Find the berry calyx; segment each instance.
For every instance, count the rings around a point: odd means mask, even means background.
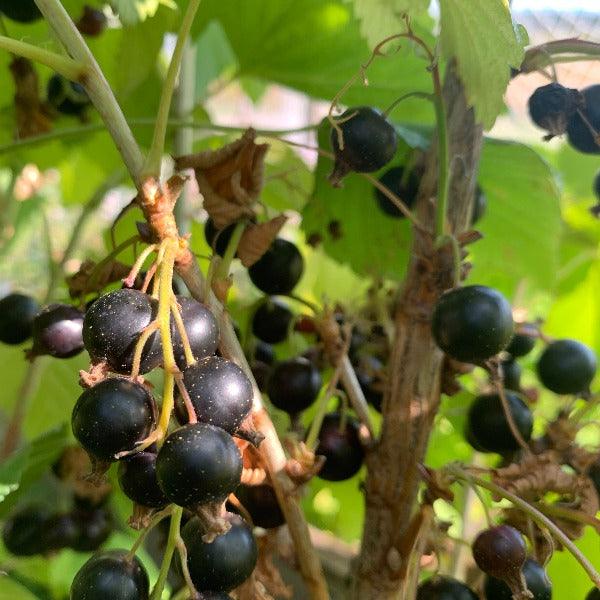
[[[502,372],[504,388],[508,390],[519,391],[521,387],[520,385],[520,381],[522,370],[520,366],[516,361],[511,359],[500,362],[500,368]]]
[[[261,258],[248,269],[249,276],[254,285],[263,292],[270,295],[282,295],[289,294],[294,288],[300,279],[304,270],[304,260],[301,253],[293,243],[281,238],[276,238],[271,246]]]
[[[148,436],[154,423],[155,406],[154,401],[146,388],[141,385],[122,378],[109,378],[84,391],[77,401],[72,414],[72,427],[75,437],[86,451],[93,457],[102,461],[114,461],[118,453],[132,450],[138,442]]]
[[[154,320],[157,310],[157,303],[144,293],[131,289],[120,289],[101,296],[89,307],[85,315],[83,326],[83,338],[85,346],[93,362],[106,361],[115,373],[130,373],[133,365],[133,359],[136,343],[143,330]],[[162,359],[162,347],[159,333],[155,332],[149,338],[142,353],[140,374],[146,373],[159,365]]]
[[[581,90],[584,101],[584,107],[575,112],[570,119],[567,128],[568,140],[572,147],[580,152],[592,154],[600,154],[600,141],[597,137],[600,130],[600,84],[593,85]]]
[[[563,339],[550,343],[544,350],[537,363],[537,374],[542,384],[548,389],[558,394],[576,394],[586,392],[595,375],[597,367],[597,361],[594,352],[587,346],[575,340],[569,339]]]
[[[215,592],[229,591],[240,585],[252,574],[258,558],[258,551],[255,539],[250,528],[246,525],[242,519],[234,515],[228,515],[232,527],[225,533],[218,536],[210,543],[204,542],[202,538],[205,532],[199,519],[193,518],[184,527],[181,534],[187,549],[187,563],[191,578],[196,588],[200,590],[211,590]]]
[[[516,597],[521,598],[517,595],[523,588],[524,580],[521,572],[527,557],[526,544],[520,532],[511,526],[505,525],[492,527],[479,533],[472,545],[472,551],[473,557],[479,568],[488,575],[500,579],[505,582]]]
[[[62,114],[72,116],[81,116],[91,104],[91,102],[84,87],[79,83],[68,80],[61,75],[55,74],[49,80],[47,86],[47,96],[49,104]]]
[[[0,300],[0,342],[11,345],[17,345],[22,343],[31,337],[33,325],[33,321],[40,308],[38,303],[32,298],[23,294],[13,293],[6,296]]]
[[[241,455],[232,437],[221,428],[203,423],[187,424],[176,430],[167,437],[157,456],[156,465],[156,472],[159,484],[165,494],[170,501],[181,506],[189,507],[215,501],[222,501],[239,486],[242,469]]]
[[[497,354],[507,346],[513,334],[513,322],[510,304],[500,292],[485,286],[473,285],[453,289],[444,293],[439,299],[435,307],[432,320],[432,330],[434,338],[439,347],[451,357],[462,362],[475,363],[485,360]]]
[[[17,22],[24,23],[30,23],[42,18],[42,14],[33,0],[0,0],[0,12],[10,19]]]
[[[533,596],[531,600],[552,600],[552,584],[549,579],[544,568],[535,560],[528,558],[523,565],[522,572],[527,587]],[[512,600],[513,596],[509,587],[500,579],[493,577],[487,576],[484,585],[484,591],[486,600]],[[600,592],[597,599],[600,600]]]
[[[149,580],[145,568],[136,556],[131,557],[127,550],[112,550],[99,553],[91,557],[76,574],[71,586],[70,595],[70,600],[105,600],[109,598],[121,600],[147,600],[149,596]]]
[[[33,343],[32,354],[37,356],[42,355],[48,355],[58,358],[68,358],[79,354],[84,348],[82,332],[84,315],[76,308],[70,305],[62,304],[51,304],[38,313],[34,320],[32,329]]]
[[[287,304],[273,298],[267,298],[257,309],[254,314],[252,320],[252,332],[260,340],[269,344],[274,344],[282,342],[287,338],[293,315]]]
[[[339,185],[341,179],[351,171],[360,172],[374,172],[386,165],[393,157],[397,149],[398,137],[394,128],[380,112],[372,107],[362,106],[347,109],[337,120],[343,142],[341,145],[337,128],[332,128],[330,138],[333,151],[335,155],[335,165],[329,179],[333,185]]]
[[[523,334],[515,333],[505,351],[514,358],[522,357],[530,353],[535,346],[536,338]]]
[[[213,356],[202,360],[186,368],[183,373],[183,380],[199,421],[217,426],[232,434],[235,433],[251,409],[253,393],[252,384],[241,368],[234,363],[221,357]]]
[[[275,366],[271,375],[268,386],[268,395],[271,402],[275,407],[290,414],[296,414],[311,406],[316,399],[322,384],[322,379],[318,370],[310,361],[303,357],[296,357],[289,360],[283,361]]]
[[[420,584],[417,591],[416,600],[477,600],[477,596],[473,590],[463,583],[451,577],[445,576],[434,576]]]
[[[467,419],[466,432],[466,438],[477,451],[484,452],[496,452],[501,454],[518,450],[519,444],[513,435],[503,409],[501,399],[498,394],[489,394],[477,397],[470,406]],[[530,440],[533,424],[533,419],[531,411],[518,395],[506,390],[505,395],[515,424],[522,437],[526,442]]]
[[[397,166],[388,170],[379,178],[379,182],[385,186],[405,204],[408,209],[412,209],[417,197],[420,179],[415,173],[414,170],[405,176],[405,167]],[[375,195],[378,205],[382,212],[391,217],[403,219],[404,215],[399,209],[383,192],[375,187]]]
[[[143,451],[121,461],[119,465],[118,475],[120,487],[127,497],[137,504],[147,507],[154,508],[161,508],[167,505],[169,502],[159,485],[156,472],[156,453],[148,451]]]
[[[345,416],[336,412],[325,415],[318,436],[318,445],[315,451],[316,455],[324,456],[326,460],[318,475],[322,479],[330,481],[340,481],[351,478],[360,470],[364,459],[364,451],[359,438],[359,421],[350,415]]]
[[[194,358],[198,360],[213,355],[217,348],[219,341],[219,327],[215,316],[206,305],[202,304],[191,298],[181,296],[177,296],[177,301],[180,307],[181,316]],[[186,367],[186,363],[183,344],[179,331],[172,316],[171,319],[172,343],[177,366],[182,370]]]
[[[273,487],[267,484],[252,486],[242,485],[234,492],[237,498],[250,515],[254,525],[267,529],[276,528],[285,524],[285,519]]]
[[[550,139],[555,136],[561,135],[565,133],[569,121],[579,107],[583,106],[583,99],[579,90],[567,88],[556,82],[551,83],[537,88],[528,100],[529,113],[534,123],[549,133],[546,139]]]

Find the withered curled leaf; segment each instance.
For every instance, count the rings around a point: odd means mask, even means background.
[[[237,253],[243,265],[247,268],[251,266],[261,258],[269,248],[286,221],[285,215],[278,215],[278,216],[266,222],[258,224],[251,224],[246,227],[239,242]]]

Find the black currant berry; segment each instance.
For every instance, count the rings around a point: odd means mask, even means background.
[[[183,380],[195,410],[198,420],[203,423],[209,423],[225,430],[232,434],[235,433],[251,409],[253,394],[252,384],[242,369],[232,362],[221,357],[213,356],[202,360],[186,368],[183,373]]]
[[[516,361],[511,359],[509,360],[502,361],[500,367],[502,371],[504,388],[508,390],[519,391],[520,389],[520,381],[522,370],[520,366]]]
[[[83,8],[83,12],[76,24],[77,28],[81,33],[92,37],[98,36],[105,30],[107,23],[107,19],[105,15],[101,10],[95,9],[86,5]]]
[[[85,347],[94,362],[106,361],[112,370],[118,373],[127,373],[131,372],[135,347],[140,334],[156,317],[157,303],[144,293],[131,289],[120,289],[104,295],[97,299],[86,312],[83,327],[83,336]],[[149,338],[142,353],[140,373],[146,373],[159,365],[162,359],[162,347],[159,333],[155,332]]]
[[[252,573],[256,564],[258,555],[257,545],[251,530],[242,519],[230,514],[231,527],[227,533],[218,536],[210,543],[203,542],[202,537],[205,532],[199,519],[193,518],[185,526],[182,531],[182,537],[187,548],[187,563],[191,578],[196,588],[200,590],[210,590],[218,592],[231,590],[243,583]]]
[[[50,518],[44,525],[41,534],[41,539],[46,551],[56,551],[67,547],[71,547],[79,535],[79,529],[78,525],[73,518],[71,514],[57,514]]]
[[[222,229],[218,229],[214,224],[214,221],[210,218],[208,218],[205,224],[204,233],[206,241],[216,254],[222,257],[224,255],[237,223],[233,223]]]
[[[304,357],[297,357],[281,362],[275,366],[271,375],[268,386],[268,394],[271,402],[274,406],[291,414],[299,413],[309,407],[316,399],[322,384],[322,378],[317,368]]]
[[[46,508],[35,506],[28,506],[11,515],[9,519],[5,522],[2,533],[2,539],[7,550],[12,554],[18,556],[31,556],[44,553],[49,550],[45,533],[48,524],[53,517]]]
[[[536,339],[533,337],[523,334],[516,333],[507,347],[506,352],[510,354],[514,358],[522,357],[530,353],[533,349],[535,345]]]
[[[351,478],[360,470],[364,457],[364,451],[359,438],[359,421],[348,414],[345,418],[345,424],[342,414],[336,412],[325,415],[318,437],[318,445],[314,454],[326,457],[324,465],[318,475],[322,479],[330,481],[339,481]]]
[[[539,359],[537,365],[537,374],[542,384],[548,389],[558,394],[577,394],[587,391],[591,382],[595,375],[597,366],[597,361],[594,352],[587,346],[575,340],[563,339],[548,344]]]
[[[329,180],[335,185],[350,171],[363,172],[374,172],[386,165],[393,157],[397,149],[398,139],[395,129],[380,112],[373,108],[363,106],[350,108],[339,117],[338,124],[342,134],[343,148],[341,148],[338,132],[334,127],[331,131],[330,138],[335,157],[334,169]]]
[[[465,584],[453,578],[446,576],[434,576],[419,585],[417,592],[416,600],[477,600],[477,595]]]
[[[468,413],[466,435],[468,441],[472,444],[474,448],[482,452],[496,452],[501,454],[518,450],[520,446],[512,433],[504,412],[501,400],[498,393],[478,396],[472,403]],[[505,393],[515,425],[525,441],[529,441],[532,432],[533,420],[531,411],[519,396],[507,390]]]
[[[275,360],[275,353],[271,345],[260,340],[257,340],[254,349],[253,356],[255,360],[259,361],[268,365],[272,365]]]
[[[33,322],[32,334],[33,338],[32,355],[50,355],[57,358],[67,358],[77,355],[83,350],[84,346],[82,333],[84,314],[73,306],[65,304],[51,304],[38,313]]]
[[[537,88],[528,101],[529,112],[533,122],[541,128],[549,132],[548,138],[564,134],[569,121],[579,107],[583,106],[583,99],[579,90],[567,88],[555,82]]]
[[[241,455],[232,437],[222,429],[203,423],[185,425],[168,436],[158,454],[156,465],[156,471],[159,484],[169,500],[181,506],[192,506],[224,499],[239,486],[242,469]]]
[[[450,356],[459,361],[473,363],[482,361],[495,355],[507,346],[513,334],[513,319],[510,305],[504,296],[497,291],[485,286],[474,285],[453,289],[443,294],[439,299],[434,310],[432,321],[433,336],[439,347]]]
[[[600,600],[600,589],[598,588],[593,588],[587,595],[585,600]]]
[[[0,300],[0,341],[6,344],[15,345],[25,342],[32,334],[33,321],[40,308],[37,302],[32,298],[23,294],[13,293],[6,296]]]
[[[276,238],[271,246],[263,256],[247,270],[253,284],[264,293],[272,295],[282,295],[289,294],[301,278],[304,268],[304,260],[301,253],[293,243],[281,238]]]
[[[473,225],[481,219],[485,213],[487,209],[487,198],[485,194],[479,185],[477,184],[475,192],[473,208],[471,218],[471,225]]]
[[[384,392],[383,391],[383,380],[382,378],[384,369],[383,365],[379,359],[370,355],[362,355],[355,362],[355,371],[361,388],[367,401],[374,407],[377,412],[381,413]]]
[[[38,20],[42,18],[42,14],[33,0],[0,0],[0,12],[2,13],[8,18],[14,21],[22,23],[29,23]]]
[[[242,485],[235,491],[235,495],[250,515],[254,525],[267,529],[276,528],[286,523],[285,519],[273,487],[267,484],[251,486]]]
[[[77,401],[72,414],[72,429],[77,440],[90,455],[102,461],[114,461],[116,453],[132,450],[137,443],[149,435],[154,423],[154,401],[146,388],[141,385],[122,378],[109,378],[84,391]]]
[[[252,332],[260,340],[269,344],[274,344],[282,342],[288,337],[289,328],[293,318],[293,314],[285,303],[273,298],[267,298],[257,309],[254,314],[252,320]]]
[[[71,116],[81,116],[91,103],[88,95],[83,86],[76,82],[70,81],[60,75],[56,74],[49,79],[47,87],[47,94],[48,102],[60,113]]]
[[[473,543],[472,548],[473,557],[479,568],[486,574],[500,579],[508,583],[510,588],[514,590],[513,583],[519,583],[521,571],[527,557],[525,540],[519,531],[509,525],[500,525],[480,532]]]
[[[73,549],[79,552],[89,552],[96,551],[108,538],[113,530],[113,522],[110,514],[105,508],[97,508],[93,509],[75,509],[70,516],[77,528],[77,534],[69,545]]]
[[[272,370],[271,366],[261,361],[257,360],[253,360],[250,364],[251,371],[256,382],[258,389],[262,392],[266,393],[268,388],[268,383]]]
[[[581,90],[584,100],[584,108],[580,108],[570,119],[567,128],[568,140],[572,147],[580,152],[594,154],[600,154],[600,139],[596,139],[594,135],[598,136],[598,132],[600,132],[600,84],[593,85]]]
[[[543,567],[533,559],[528,558],[525,562],[522,571],[527,587],[533,595],[532,600],[552,600],[552,585]],[[511,591],[507,584],[503,581],[494,577],[487,576],[484,585],[484,591],[486,600],[512,600],[513,596]],[[600,600],[600,594],[597,598]]]
[[[167,505],[169,501],[163,492],[158,483],[156,472],[156,454],[148,451],[142,451],[120,462],[118,473],[120,487],[127,497],[137,504],[148,507],[155,508],[161,508]]]
[[[405,167],[399,166],[388,170],[379,178],[379,182],[385,186],[403,202],[407,208],[412,209],[418,193],[420,179],[413,170],[404,178]],[[376,199],[380,208],[386,215],[397,218],[402,218],[405,216],[390,199],[379,189],[375,188],[375,193]]]
[[[70,589],[70,600],[143,600],[149,600],[149,581],[147,573],[144,567],[137,557],[130,557],[127,550],[112,550],[99,553],[91,557],[76,574]]]
[[[177,296],[183,322],[194,358],[198,360],[214,355],[219,342],[219,329],[217,321],[214,315],[206,305],[202,304],[191,298],[181,296]],[[178,367],[182,370],[186,367],[186,363],[182,340],[173,318],[171,318],[172,340],[175,357]]]

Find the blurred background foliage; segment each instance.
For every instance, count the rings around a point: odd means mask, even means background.
[[[506,95],[508,106],[486,138],[477,180],[487,196],[487,211],[477,227],[485,237],[471,248],[469,282],[497,286],[529,320],[542,319],[547,335],[577,338],[600,352],[600,224],[587,211],[593,202],[591,183],[600,165],[597,157],[577,154],[560,140],[541,146],[541,133],[528,124],[523,108],[528,96],[540,82],[538,75],[517,77]],[[192,33],[198,69],[194,112],[195,150],[220,147],[249,125],[268,130],[292,130],[312,124],[315,128],[285,136],[299,144],[328,147],[327,132],[316,127],[328,111],[328,102],[371,54],[350,3],[340,0],[203,1]],[[41,140],[14,140],[13,86],[9,71],[10,55],[0,52],[0,293],[19,289],[42,299],[54,264],[60,260],[73,226],[97,188],[121,167],[120,157],[93,110],[85,124],[63,116]],[[291,147],[270,134],[265,187],[261,200],[270,212],[286,210],[292,216],[284,233],[301,246],[308,266],[296,293],[309,300],[339,302],[352,314],[371,283],[401,279],[407,264],[411,236],[406,222],[389,219],[376,209],[371,184],[358,177],[348,177],[342,189],[333,189],[325,179],[332,163],[306,148]],[[180,17],[176,2],[153,0],[115,0],[112,7],[121,14],[99,38],[87,38],[141,144],[148,144],[170,48]],[[25,432],[29,445],[0,468],[0,518],[20,500],[61,496],[44,474],[71,436],[67,421],[79,392],[77,372],[87,366],[84,356],[64,361],[45,360],[40,385],[26,413]],[[368,72],[368,87],[358,82],[344,95],[343,104],[370,104],[383,109],[407,92],[431,90],[424,59],[406,43],[393,56],[377,59]],[[314,480],[308,487],[303,504],[310,522],[354,544],[360,537],[364,509],[360,487],[361,475],[342,484]],[[67,551],[48,559],[13,559],[0,547],[0,568],[10,574],[0,582],[0,600],[39,598],[29,580],[46,585],[55,598],[64,598],[73,574],[88,556]],[[465,392],[444,401],[431,442],[428,463],[435,468],[450,460],[471,460],[472,451],[463,438],[462,426],[469,401],[487,382],[478,370],[462,378]],[[84,258],[101,258],[109,248],[107,228],[134,193],[126,181],[106,194],[86,222],[78,249],[64,267],[73,273]],[[391,113],[402,141],[397,160],[428,147],[434,113],[428,103],[411,97]],[[19,389],[27,367],[21,348],[0,347],[0,423],[5,423],[19,397]],[[557,598],[583,598],[590,585],[569,554],[558,552],[548,566]],[[232,311],[244,334],[250,307],[259,297],[242,269],[236,267]],[[203,236],[204,214],[192,191],[183,215],[190,220],[191,244],[205,268],[210,251]],[[52,48],[56,44],[43,21],[26,26],[4,20],[9,36]],[[133,535],[125,525],[131,504],[116,492],[112,500],[120,528],[109,540],[110,546],[130,546]],[[563,84],[576,88],[600,80],[600,70],[570,65],[558,74]],[[538,430],[559,409],[552,396],[542,392],[536,412]],[[535,25],[544,12],[515,14],[526,22],[532,43],[554,34]],[[592,529],[578,544],[596,566],[600,563],[600,543]],[[298,333],[276,351],[281,358],[304,349],[308,342]],[[117,225],[117,240],[129,238],[140,215],[133,212]],[[450,532],[460,537],[462,528],[459,512],[438,505],[439,515],[454,522]],[[435,10],[415,23],[430,38],[438,19]],[[534,356],[526,358],[526,385],[535,385]],[[83,1],[65,0],[64,4],[75,18],[81,13]],[[599,14],[577,12],[580,23],[598,22]],[[565,33],[561,13],[553,13],[557,36]],[[315,249],[305,242],[310,234],[318,234],[323,242]],[[36,67],[43,88],[51,74],[47,68]],[[598,443],[597,429],[583,432],[588,443]],[[67,300],[66,288],[59,284],[53,299]],[[475,503],[468,519],[483,519]],[[331,235],[331,222],[338,222],[342,232]],[[583,31],[588,36],[600,33],[600,25]],[[280,427],[287,425],[283,414],[274,414]]]

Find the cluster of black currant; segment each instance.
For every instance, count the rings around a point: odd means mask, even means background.
[[[569,144],[577,151],[589,154],[600,154],[600,84],[592,85],[580,90],[565,87],[558,82],[554,82],[537,88],[529,99],[528,105],[531,118],[535,124],[548,132],[544,139],[548,140],[554,137],[566,133]],[[600,172],[596,175],[593,185],[593,189],[598,203],[591,209],[593,214],[600,217]]]

